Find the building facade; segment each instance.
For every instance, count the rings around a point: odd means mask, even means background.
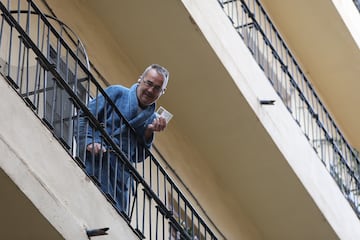
[[[3,154],[0,159],[2,228],[5,239],[270,239],[359,239],[360,235],[360,171],[359,167],[360,127],[357,123],[360,111],[357,107],[360,69],[360,15],[355,1],[330,1],[218,0],[146,1],[23,0],[19,1],[1,1],[0,56],[1,121],[0,146]],[[102,129],[102,125],[87,111],[87,104],[109,85],[120,84],[129,87],[137,81],[143,69],[154,62],[163,65],[171,72],[167,92],[158,103],[174,115],[166,130],[156,135],[154,144],[146,159],[133,163]],[[79,116],[86,116],[90,125],[100,131],[104,140],[118,156],[117,160],[130,170],[132,184],[129,209],[123,211],[116,208],[115,196],[101,191],[97,178],[86,173],[78,132]],[[135,148],[139,153],[146,150]]]

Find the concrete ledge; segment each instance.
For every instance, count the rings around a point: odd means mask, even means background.
[[[86,235],[86,229],[95,229],[109,226],[108,236],[103,236],[102,239],[139,239],[124,220],[115,210],[96,187],[62,147],[54,137],[4,79],[0,77],[1,114],[0,119],[0,149],[2,153],[0,160],[0,166],[3,170],[29,199],[40,212],[65,239],[88,239]],[[13,226],[17,229],[22,226]]]

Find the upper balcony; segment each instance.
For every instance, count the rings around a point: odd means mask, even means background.
[[[359,111],[356,107],[359,70],[354,63],[359,62],[358,46],[333,4],[327,2],[310,5],[300,2],[262,1],[270,19],[273,15],[279,33],[301,68],[300,76],[305,76],[310,83],[297,88],[287,74],[278,79],[287,68],[276,62],[273,69],[264,67],[263,49],[259,44],[268,42],[255,41],[262,36],[254,21],[259,15],[257,1],[221,1],[197,0],[177,2],[173,1],[133,1],[121,2],[113,0],[103,1],[62,1],[48,0],[39,2],[45,14],[59,18],[78,34],[84,45],[91,61],[90,71],[102,74],[95,89],[111,84],[129,85],[136,81],[142,68],[154,62],[165,65],[170,71],[171,77],[167,93],[158,102],[174,113],[174,118],[166,131],[156,137],[155,147],[160,152],[155,154],[168,170],[173,169],[172,176],[180,176],[174,181],[189,188],[185,194],[195,205],[216,230],[216,237],[220,239],[348,239],[360,235],[357,231],[359,223],[355,213],[358,200],[348,193],[351,205],[344,197],[354,182],[354,166],[341,165],[344,159],[339,154],[342,150],[333,146],[348,147],[349,143],[359,149],[359,127],[352,116],[359,116]],[[324,108],[342,125],[332,131],[340,138],[332,138],[323,133],[316,132],[318,110]],[[299,94],[298,90],[303,90],[315,88],[324,101],[323,105],[312,108],[314,95],[309,92]],[[267,49],[269,56],[274,53],[273,62],[281,61],[283,42],[278,42],[280,48]],[[329,174],[334,163],[339,164],[341,173]],[[332,27],[326,28],[321,24],[332,18]],[[262,105],[260,100],[267,100],[275,105]],[[60,139],[65,147],[70,146],[64,137]],[[333,176],[350,179],[333,181]],[[244,20],[238,25],[234,16]],[[332,152],[324,156],[321,150]],[[335,155],[337,162],[329,162]],[[348,59],[348,64],[343,64],[342,59]],[[335,65],[337,71],[331,71]],[[88,65],[85,58],[83,65]],[[346,155],[353,156],[351,151]]]

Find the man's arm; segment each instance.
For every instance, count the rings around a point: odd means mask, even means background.
[[[95,131],[95,133],[91,126],[88,126],[86,134],[86,138],[85,142],[86,146],[86,150],[94,153],[97,154],[101,151],[106,153],[106,147],[102,146],[100,137],[99,132]],[[107,103],[104,96],[100,95],[94,99],[89,103],[88,107],[91,113],[96,117],[99,122],[106,122],[105,116],[106,114],[104,113]],[[117,86],[111,86],[106,89],[105,88],[105,93],[109,96],[112,101],[115,101],[116,98],[121,96],[119,89]]]

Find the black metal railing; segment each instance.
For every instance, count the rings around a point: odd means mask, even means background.
[[[353,1],[359,12],[360,12],[360,0],[353,0]]]
[[[360,191],[360,182],[359,153],[351,147],[337,126],[322,102],[286,44],[262,6],[259,0],[218,0],[221,7],[227,15],[233,26],[249,49],[256,61],[267,77],[293,117],[300,127],[327,169],[333,177],[356,213],[360,218],[360,207],[359,203]]]
[[[108,200],[141,238],[152,239],[217,239],[214,233],[198,213],[148,149],[144,147],[141,140],[136,136],[135,132],[113,103],[89,70],[86,54],[79,41],[73,41],[63,24],[59,20],[51,24],[52,19],[42,13],[38,7],[30,0],[20,1],[0,1],[1,14],[0,39],[0,72],[55,136],[74,159],[95,182]],[[96,166],[95,156],[85,150],[84,137],[80,134],[83,129],[88,133],[94,135],[98,134],[107,151],[101,159],[103,163],[100,168],[104,167],[108,173],[113,163],[117,172],[113,175],[109,174],[105,179],[101,176],[101,170],[89,172],[85,169],[90,165]],[[105,126],[96,119],[96,114],[89,111],[88,105],[92,98],[97,98],[102,95],[106,106],[113,109],[104,114],[104,122],[108,119],[118,119],[125,129],[119,136],[110,136],[105,130]],[[116,128],[115,123],[110,128]]]

